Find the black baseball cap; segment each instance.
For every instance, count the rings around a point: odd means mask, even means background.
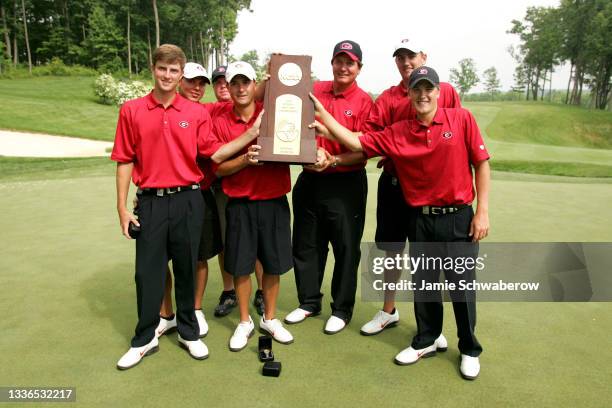
[[[356,42],[348,40],[340,42],[336,44],[334,48],[332,60],[338,55],[342,53],[346,54],[354,61],[361,63],[362,61],[362,52],[360,46]]]
[[[226,73],[227,67],[223,65],[219,66],[212,72],[212,74],[211,78],[213,83],[219,78],[221,77],[225,77]]]
[[[435,87],[439,87],[440,82],[439,77],[436,71],[432,68],[425,66],[421,66],[421,67],[414,69],[409,78],[409,88],[415,88],[418,83],[424,80],[428,82]]]

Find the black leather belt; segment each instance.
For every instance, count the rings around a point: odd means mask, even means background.
[[[449,206],[426,206],[420,207],[420,213],[424,215],[443,215],[448,214],[455,213],[464,208],[471,207],[471,204],[459,204],[461,205]]]
[[[138,189],[136,194],[145,195],[155,195],[161,197],[165,195],[169,195],[181,192],[186,191],[196,190],[200,188],[200,184],[191,184],[193,185],[171,187],[163,188],[152,188]]]

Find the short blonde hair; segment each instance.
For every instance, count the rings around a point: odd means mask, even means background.
[[[185,54],[181,48],[175,45],[171,44],[162,44],[153,51],[152,58],[152,63],[154,67],[158,61],[169,63],[176,63],[178,62],[181,66],[183,70],[186,63],[186,58]]]

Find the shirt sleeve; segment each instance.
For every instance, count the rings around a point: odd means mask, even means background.
[[[134,136],[130,115],[130,108],[124,104],[120,109],[113,148],[111,155],[111,160],[123,163],[131,163],[136,161],[136,152]]]
[[[212,130],[212,121],[207,109],[203,108],[200,120],[197,131],[198,156],[205,157],[209,157],[215,152],[209,153],[212,148],[210,141],[211,137],[210,134]]]
[[[385,126],[389,124],[388,116],[389,108],[386,102],[385,93],[382,93],[376,100],[372,106],[368,117],[363,127],[363,132],[372,132],[379,131],[383,130]]]
[[[445,89],[447,89],[445,97],[445,100],[448,101],[445,107],[446,108],[461,108],[461,103],[459,95],[453,86],[449,84],[449,86]]]
[[[368,132],[359,137],[360,142],[364,153],[366,154],[367,158],[370,158],[378,156],[391,156],[393,151],[395,150],[395,145],[393,141],[394,126],[390,127],[386,127],[384,130],[375,132]]]
[[[490,156],[486,148],[478,126],[472,114],[467,109],[462,109],[463,112],[466,146],[471,164],[474,165],[484,160],[488,160]]]
[[[199,152],[201,156],[210,158],[225,142],[219,137],[220,131],[218,121],[209,119],[209,130],[202,141],[203,145]]]
[[[210,133],[208,140],[208,148],[207,153],[210,153],[208,157],[212,156],[220,147],[229,141],[225,136],[223,129],[223,125],[219,119],[213,120],[212,130]],[[215,173],[220,165],[220,163],[218,164],[211,160],[211,168],[213,173]]]

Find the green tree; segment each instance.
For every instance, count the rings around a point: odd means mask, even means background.
[[[527,86],[527,98],[531,94],[533,100],[537,100],[539,95],[543,97],[547,74],[552,72],[554,67],[559,64],[559,51],[562,41],[562,37],[558,27],[558,23],[560,16],[559,10],[551,7],[528,7],[524,21],[513,20],[510,33],[518,35],[521,42],[518,48],[518,53],[521,63],[526,66]]]
[[[471,90],[479,81],[474,60],[470,58],[459,60],[459,67],[450,69],[450,80],[458,90],[461,98]]]
[[[484,85],[486,90],[491,96],[492,102],[496,93],[499,93],[501,86],[500,81],[498,77],[498,73],[495,67],[490,67],[484,71]]]
[[[89,17],[89,24],[90,28],[86,42],[87,48],[89,52],[89,56],[95,67],[103,71],[114,71],[123,68],[122,58],[119,55],[125,41],[123,36],[122,31],[116,23],[113,15],[108,13],[100,6],[96,6],[93,10]]]
[[[605,109],[607,105],[612,85],[611,81],[612,75],[612,2],[600,2],[599,9],[590,24],[585,37],[585,53],[588,62],[585,67],[585,72],[588,76],[587,79],[591,89],[591,93],[597,109]]]

